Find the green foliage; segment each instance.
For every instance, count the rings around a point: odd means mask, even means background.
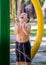
[[[41,5],[42,7],[43,5],[45,0],[39,0],[39,1]],[[27,2],[31,3],[31,0],[27,0]],[[25,0],[22,0],[22,2],[23,4]]]
[[[42,7],[43,5],[45,0],[39,0],[41,5]]]

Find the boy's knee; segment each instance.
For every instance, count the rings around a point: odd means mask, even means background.
[[[31,63],[29,62],[25,62],[25,65],[31,65]]]

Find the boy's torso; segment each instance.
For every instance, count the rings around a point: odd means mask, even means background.
[[[16,41],[21,42],[27,42],[29,40],[29,36],[21,35],[17,35],[16,37]]]
[[[18,42],[27,42],[29,40],[29,35],[26,36],[21,28],[21,33],[17,35],[16,35],[16,41],[18,41]],[[21,27],[22,28],[22,27]]]

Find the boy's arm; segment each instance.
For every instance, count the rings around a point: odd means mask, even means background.
[[[16,22],[15,23],[14,30],[14,34],[19,34],[19,19],[17,17],[15,20]]]
[[[14,32],[14,34],[19,34],[20,33],[19,30],[19,25],[18,24],[20,23],[15,23]]]
[[[29,35],[30,34],[31,26],[29,23],[27,26],[23,25],[22,29],[23,27],[23,33],[24,31],[25,35]]]
[[[14,32],[15,35],[18,34],[18,27],[15,23]]]

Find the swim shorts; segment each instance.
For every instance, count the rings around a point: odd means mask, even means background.
[[[16,57],[16,61],[19,62],[31,62],[31,54],[30,56],[31,50],[31,46],[29,41],[22,43],[17,42],[15,43],[16,45],[15,49]]]

